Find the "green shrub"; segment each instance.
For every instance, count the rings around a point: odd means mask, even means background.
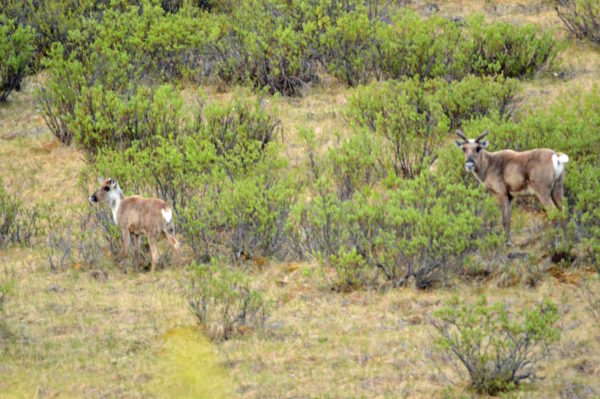
[[[231,39],[221,42],[221,53],[225,54],[217,64],[218,76],[228,83],[249,83],[258,88],[268,88],[270,92],[278,92],[288,95],[299,94],[299,90],[305,85],[317,81],[315,64],[307,48],[308,44],[306,35],[301,27],[293,18],[293,14],[287,13],[282,3],[261,0],[245,1],[234,10],[231,16]]]
[[[437,342],[439,348],[451,358],[454,364],[461,364],[469,374],[473,388],[479,392],[492,395],[513,389],[523,380],[535,380],[537,369],[548,351],[548,345],[558,340],[561,332],[554,326],[559,318],[557,306],[547,299],[533,309],[510,313],[502,303],[488,304],[484,295],[473,304],[464,303],[457,295],[446,306],[435,313],[436,318],[432,323],[439,335]]]
[[[473,75],[469,75],[459,81],[453,81],[445,87],[441,89],[438,97],[445,113],[450,120],[450,124],[453,129],[461,126],[462,121],[474,118],[486,116],[492,114],[497,115],[502,119],[511,115],[511,105],[512,101],[518,90],[518,84],[516,80],[500,76],[496,77],[477,77]]]
[[[552,2],[558,15],[568,29],[579,38],[586,38],[597,44],[600,44],[600,4],[594,0],[553,0]]]
[[[470,42],[465,36],[465,30],[461,28],[455,23],[448,19],[437,16],[433,16],[426,19],[411,11],[406,11],[393,18],[389,25],[377,24],[377,37],[378,59],[381,64],[382,77],[398,79],[405,77],[419,77],[423,79],[431,79],[441,77],[448,81],[456,79],[460,80],[470,72],[470,60],[472,53]]]
[[[349,251],[342,247],[340,247],[338,254],[331,256],[331,264],[337,272],[337,278],[333,285],[335,289],[343,291],[349,291],[364,287],[376,286],[378,279],[378,271],[368,265],[363,256],[357,253],[356,247]]]
[[[101,86],[88,89],[84,87],[76,104],[73,117],[68,124],[70,131],[75,131],[75,142],[89,154],[94,155],[100,149],[114,148],[123,151],[135,142],[143,148],[153,144],[153,137],[159,136],[170,137],[177,137],[183,125],[183,117],[181,109],[183,103],[180,93],[170,85],[164,85],[154,88],[139,86],[133,94],[124,96],[117,92],[105,89]]]
[[[260,329],[264,324],[267,314],[267,308],[261,293],[251,287],[249,277],[239,270],[233,270],[218,264],[214,263],[210,265],[192,265],[193,272],[187,294],[189,305],[208,337],[214,340],[228,340],[250,329]]]
[[[570,234],[563,238],[564,245],[572,246],[581,240],[580,246],[581,252],[588,261],[595,265],[600,264],[600,210],[598,206],[600,199],[600,165],[574,165],[567,170],[565,181],[565,186],[568,191],[570,206],[569,211],[571,220],[567,226],[569,230]]]
[[[234,262],[240,262],[245,257],[274,255],[285,249],[284,245],[287,240],[285,234],[285,224],[295,193],[290,177],[282,170],[280,161],[271,160],[260,163],[249,175],[230,180],[225,173],[212,175],[201,192],[192,197],[187,207],[181,211],[181,231],[190,243],[197,259],[222,255],[231,255]]]
[[[0,14],[0,103],[6,102],[8,95],[14,90],[19,91],[24,78],[28,73],[32,62],[33,50],[34,31],[28,26],[24,26],[11,19],[7,18],[4,14]]]
[[[398,176],[411,178],[416,176],[432,162],[433,148],[440,143],[442,136],[448,129],[448,120],[435,96],[436,89],[444,83],[440,80],[428,81],[422,84],[417,79],[410,79],[402,82],[389,81],[383,83],[360,87],[354,92],[349,101],[348,115],[352,123],[359,128],[366,128],[380,136],[384,143],[384,151],[381,162]]]
[[[496,75],[501,74],[506,77],[525,77],[530,78],[536,71],[555,58],[557,52],[556,43],[551,32],[539,33],[539,29],[532,25],[516,25],[504,22],[486,23],[481,15],[469,19],[469,33],[472,48],[474,52],[471,62],[472,73],[483,75]]]
[[[469,74],[514,77],[531,77],[534,72],[553,60],[556,54],[556,45],[550,33],[541,33],[534,25],[516,25],[500,22],[486,23],[481,15],[469,19],[464,27],[446,18],[435,16],[426,19],[411,11],[404,11],[392,17],[389,23],[371,18],[366,6],[358,3],[336,18],[323,22],[330,25],[320,35],[320,52],[331,72],[350,85],[364,84],[373,78],[380,79],[395,79],[419,77],[423,79],[443,78],[448,81],[460,80]]]
[[[321,48],[320,52],[327,61],[329,71],[350,85],[365,84],[378,75],[378,66],[375,61],[377,55],[374,51],[376,24],[370,20],[363,5],[358,5],[355,9],[344,13],[330,23],[319,39]]]

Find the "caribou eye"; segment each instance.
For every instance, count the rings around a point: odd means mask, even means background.
[[[462,148],[463,152],[466,152],[466,148],[464,147]]]
[[[476,149],[476,151],[478,154],[481,150],[481,147],[478,146]]]
[[[110,189],[110,187],[109,186],[105,186],[104,189],[104,191],[109,191]]]

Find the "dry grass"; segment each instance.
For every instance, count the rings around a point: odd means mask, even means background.
[[[522,278],[505,285],[503,273],[518,277],[523,272],[524,262],[512,262],[499,276],[477,283],[455,282],[452,289],[423,292],[410,289],[342,294],[328,291],[324,272],[318,264],[267,263],[253,271],[254,285],[263,290],[272,310],[265,329],[215,346],[198,334],[193,317],[185,302],[186,271],[170,269],[157,272],[123,275],[108,258],[95,270],[69,270],[55,275],[47,269],[43,242],[35,249],[14,248],[0,252],[0,278],[15,280],[15,295],[9,300],[0,331],[0,397],[246,397],[250,398],[311,397],[443,397],[476,396],[468,390],[466,379],[432,351],[433,331],[427,320],[457,290],[467,298],[486,293],[491,301],[501,300],[516,310],[548,296],[560,305],[562,338],[539,372],[545,379],[523,387],[513,395],[519,397],[597,397],[600,393],[600,328],[581,297],[578,286],[589,276],[583,271],[560,271],[546,275],[537,288],[528,288]],[[36,82],[32,80],[21,93],[11,95],[8,106],[0,108],[0,173],[10,192],[20,192],[25,204],[54,203],[56,214],[63,214],[68,223],[77,223],[67,211],[86,202],[76,178],[85,166],[84,156],[75,149],[56,145],[40,118],[33,93]],[[269,100],[283,124],[286,156],[295,167],[303,160],[302,143],[298,133],[301,128],[313,128],[323,151],[349,132],[342,113],[350,91],[328,78],[301,98],[273,98]],[[600,82],[600,52],[586,45],[572,42],[560,56],[563,61],[553,77],[552,71],[524,84],[523,103],[542,107],[565,93],[588,89],[593,82]],[[531,21],[562,30],[554,13],[539,1],[462,1],[439,2],[440,13],[457,16],[482,11],[490,19]],[[543,226],[542,217],[517,209],[514,219],[516,244],[530,245],[527,240]],[[223,92],[217,87],[202,87],[202,91],[213,100],[227,101],[233,93]],[[189,87],[184,90],[185,108],[193,111],[199,87]],[[600,291],[600,281],[589,282],[591,290]],[[412,2],[417,9],[430,2]],[[533,249],[539,250],[540,240],[533,241]]]

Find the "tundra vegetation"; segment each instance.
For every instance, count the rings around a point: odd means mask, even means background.
[[[600,262],[600,145],[594,133],[600,130],[600,52],[586,43],[598,34],[594,4],[586,1],[468,2],[281,0],[111,0],[0,1],[0,167],[3,173],[0,189],[0,391],[20,396],[167,396],[188,385],[220,397],[401,396],[449,397],[517,390],[516,395],[579,397],[600,395],[598,381],[597,266]],[[497,200],[465,170],[463,156],[453,143],[456,128],[473,138],[489,128],[490,150],[548,148],[567,154],[563,208],[544,214],[538,201],[516,199],[512,226],[515,248],[506,248]],[[91,207],[86,201],[99,176],[110,176],[130,195],[159,198],[169,204],[185,267],[179,268],[171,257],[150,255],[142,239],[140,263],[160,270],[122,274],[114,261],[124,238],[108,207]],[[208,347],[206,359],[174,349],[180,347]],[[189,332],[190,325],[211,341]]]

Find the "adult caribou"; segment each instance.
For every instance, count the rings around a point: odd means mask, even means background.
[[[497,197],[501,210],[503,224],[507,240],[507,245],[511,246],[510,227],[513,200],[515,196],[535,194],[546,210],[550,209],[553,205],[562,210],[564,172],[565,166],[569,159],[567,155],[548,149],[536,149],[520,152],[509,150],[503,150],[495,152],[486,152],[489,142],[482,139],[488,134],[488,130],[475,139],[468,139],[460,129],[455,132],[463,140],[456,140],[456,145],[463,150],[465,159],[465,167],[467,171],[473,173],[477,180]]]

